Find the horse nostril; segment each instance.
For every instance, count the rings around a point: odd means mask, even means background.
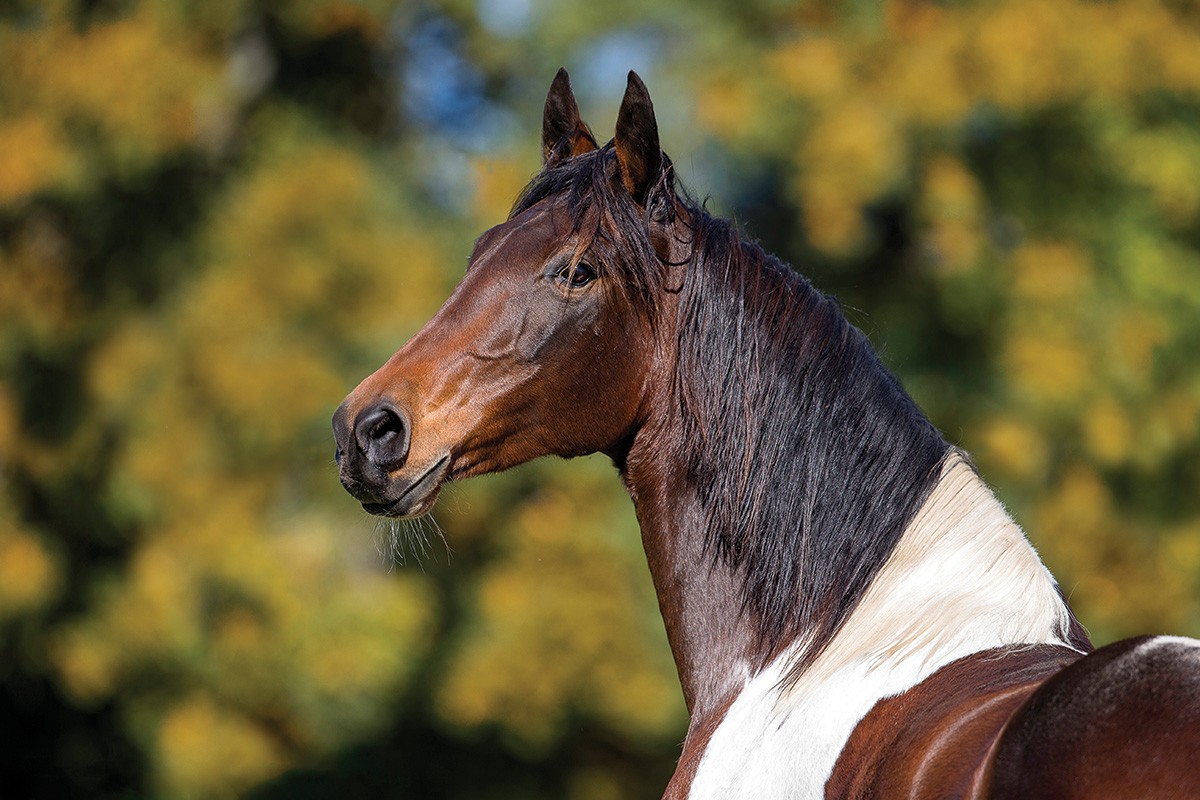
[[[360,449],[369,460],[381,468],[386,469],[397,465],[405,459],[409,448],[409,427],[399,409],[389,404],[380,404],[370,409],[360,416],[355,426],[355,438]]]

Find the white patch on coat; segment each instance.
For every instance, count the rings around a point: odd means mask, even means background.
[[[749,681],[711,737],[692,784],[690,800],[777,799],[820,798],[838,756],[858,722],[880,700],[911,688],[943,666],[972,653],[1008,644],[1067,643],[1070,617],[1053,578],[999,501],[957,452],[947,458],[939,481],[840,632],[811,667],[790,684],[783,681],[805,643],[796,644]]]

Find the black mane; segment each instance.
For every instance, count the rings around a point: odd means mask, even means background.
[[[651,222],[683,227],[691,249],[679,294],[678,363],[674,389],[681,429],[676,457],[685,465],[707,518],[707,552],[742,575],[742,609],[761,619],[759,650],[768,659],[799,636],[808,645],[793,674],[813,662],[848,618],[937,481],[948,445],[884,366],[865,336],[845,320],[839,304],[737,231],[677,192],[669,162],[641,210],[620,187],[611,145],[544,170],[528,186],[514,207],[513,216],[550,196],[566,194],[576,231],[590,206],[600,211],[594,236],[623,243],[611,252],[624,255],[594,268],[613,270],[628,293],[652,306],[667,272],[651,241]]]

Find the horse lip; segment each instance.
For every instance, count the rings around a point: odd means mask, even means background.
[[[437,489],[450,461],[450,454],[446,453],[434,463],[403,490],[400,495],[391,501],[373,503],[363,502],[362,507],[369,513],[380,516],[395,517],[405,516],[407,508],[417,505],[433,491]],[[418,502],[414,504],[405,502],[415,493],[418,488],[426,485],[430,490],[421,492],[417,496]]]

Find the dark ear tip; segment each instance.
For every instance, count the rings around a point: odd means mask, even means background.
[[[560,67],[551,85],[547,96],[545,108],[545,123],[553,122],[570,127],[578,118],[578,112],[569,77],[565,68]],[[554,131],[560,136],[566,129]],[[564,116],[575,118],[563,120],[559,118]]]
[[[634,71],[630,69],[627,78],[626,98],[630,99],[637,98],[649,102],[649,91],[645,84],[638,74]]]
[[[629,71],[628,84],[618,115],[614,140],[617,157],[625,187],[636,202],[643,203],[649,189],[660,176],[663,164],[655,115],[649,93],[637,72]]]
[[[559,68],[546,97],[543,114],[542,137],[543,165],[552,165],[566,158],[596,149],[595,139],[581,117],[566,68]]]

